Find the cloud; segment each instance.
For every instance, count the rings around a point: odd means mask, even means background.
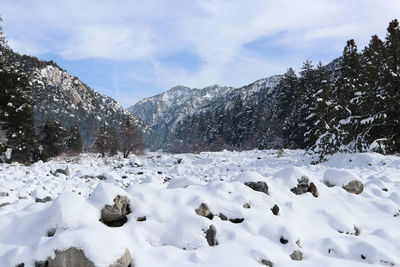
[[[377,33],[383,38],[388,22],[400,14],[400,1],[396,0],[306,0],[302,1],[294,0],[195,0],[191,1],[181,0],[150,0],[146,1],[116,0],[73,0],[65,1],[41,0],[2,0],[1,7],[6,32],[9,36],[11,46],[18,51],[39,56],[44,53],[52,53],[70,60],[83,60],[89,58],[101,58],[116,61],[144,62],[153,66],[145,74],[151,76],[142,79],[136,75],[140,70],[132,68],[132,80],[153,80],[153,86],[165,89],[176,84],[184,84],[195,87],[202,87],[215,83],[239,86],[265,76],[283,72],[290,66],[300,66],[302,61],[308,58],[330,60],[335,56],[339,56],[347,39],[354,38],[361,48],[368,43],[371,35]],[[191,69],[187,67],[188,62],[170,60],[180,56],[193,55],[190,59],[196,67]],[[121,95],[125,94],[121,88]]]

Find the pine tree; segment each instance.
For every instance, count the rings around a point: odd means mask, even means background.
[[[43,124],[39,126],[40,143],[42,147],[42,159],[45,161],[52,157],[58,156],[65,148],[65,139],[67,135],[67,131],[63,128],[61,124],[58,120],[50,118],[46,120]]]
[[[96,136],[94,143],[95,148],[97,149],[97,153],[98,151],[104,159],[105,155],[105,154],[109,148],[111,140],[110,133],[109,135],[108,128],[105,122],[103,122],[103,124],[98,128]]]
[[[0,154],[8,150],[12,151],[10,161],[16,161],[24,163],[30,163],[38,159],[38,145],[37,138],[34,127],[34,119],[32,94],[28,78],[21,68],[13,65],[9,60],[9,54],[12,53],[7,44],[4,34],[0,24]]]
[[[394,20],[389,23],[389,25],[385,43],[385,68],[383,92],[386,102],[387,110],[385,122],[388,129],[387,139],[386,143],[388,147],[387,152],[393,153],[396,152],[400,152],[400,91],[399,93],[400,87],[400,28],[398,20]]]
[[[75,124],[71,126],[68,132],[66,140],[66,148],[71,151],[75,153],[81,153],[82,151],[82,140],[80,132],[78,127],[77,124]]]
[[[110,134],[110,143],[109,152],[111,156],[117,155],[119,148],[119,142],[115,129],[112,127],[111,126],[108,130]]]

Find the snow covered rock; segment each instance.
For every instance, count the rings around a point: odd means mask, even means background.
[[[109,266],[110,267],[134,267],[134,266],[131,254],[129,250],[130,249],[126,249],[123,255],[114,263]]]
[[[114,205],[112,206],[107,204],[101,211],[101,222],[102,222],[108,226],[113,227],[119,227],[123,225],[127,222],[127,217],[126,217],[131,211],[129,204],[129,200],[126,196],[122,196],[118,195],[114,200]]]
[[[291,259],[295,261],[301,261],[303,258],[302,252],[298,250],[295,251],[294,250],[290,256]]]
[[[213,217],[213,215],[210,210],[207,204],[205,203],[201,203],[201,204],[198,209],[195,210],[195,211],[197,215],[205,217],[211,220]]]
[[[65,267],[76,266],[91,267],[95,267],[95,266],[92,261],[88,259],[83,251],[74,247],[62,251],[56,250],[55,253],[55,258],[49,258],[47,267]]]
[[[309,178],[306,176],[302,176],[299,180],[298,178],[298,183],[296,187],[291,188],[291,191],[297,195],[306,194],[304,193],[311,192],[314,197],[318,197],[318,192],[317,188],[314,183],[309,183]]]
[[[251,188],[256,191],[265,193],[265,194],[269,195],[268,188],[268,186],[266,182],[260,181],[256,181],[258,182],[245,182],[245,185]]]
[[[358,180],[353,180],[348,184],[343,187],[347,192],[351,193],[358,194],[362,193],[363,189],[364,188],[363,183]]]

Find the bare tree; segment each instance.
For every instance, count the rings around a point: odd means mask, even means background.
[[[123,154],[123,158],[127,158],[131,152],[135,154],[139,154],[143,153],[145,145],[142,134],[141,130],[133,123],[129,117],[127,117],[125,121],[125,124],[121,131],[121,147]]]

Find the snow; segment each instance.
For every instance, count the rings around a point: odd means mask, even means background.
[[[31,166],[15,164],[0,164],[0,207],[0,266],[14,266],[22,262],[27,266],[34,266],[34,262],[54,257],[56,249],[61,250],[73,247],[81,248],[87,257],[98,266],[109,266],[123,254],[126,248],[130,250],[136,266],[259,266],[262,259],[269,260],[276,266],[395,266],[400,264],[400,219],[398,215],[400,206],[400,156],[385,156],[374,153],[352,154],[336,154],[323,164],[311,165],[313,156],[299,150],[285,150],[284,157],[278,157],[278,150],[258,151],[254,150],[243,152],[221,152],[173,155],[162,153],[149,153],[145,156],[123,159],[117,156],[103,159],[94,154],[85,154],[71,158],[60,157],[45,163],[39,161]],[[127,196],[132,210],[125,225],[115,228],[110,228],[99,221],[101,210],[106,204],[112,205],[117,194]],[[310,193],[295,195],[290,190],[303,175],[318,188],[319,197],[315,197]],[[194,213],[201,203],[206,203],[214,215],[223,214],[230,219],[245,219],[240,223],[233,223],[216,216],[211,220]],[[349,193],[341,187],[351,180],[358,180],[364,183],[364,191],[358,195]],[[217,230],[218,245],[213,247],[208,246],[204,231],[212,224]],[[269,194],[254,191],[243,183],[262,181],[268,184]],[[292,261],[289,256],[294,250],[300,250],[304,256],[302,262]],[[49,172],[68,167],[70,175],[54,175]],[[50,196],[53,200],[45,203],[36,203],[34,199]],[[276,203],[281,209],[276,217],[270,210]],[[338,186],[328,187],[323,182],[327,180]],[[48,232],[56,230],[54,236],[48,236]],[[280,242],[281,238],[287,240],[286,245]],[[146,221],[137,221],[144,216]]]

